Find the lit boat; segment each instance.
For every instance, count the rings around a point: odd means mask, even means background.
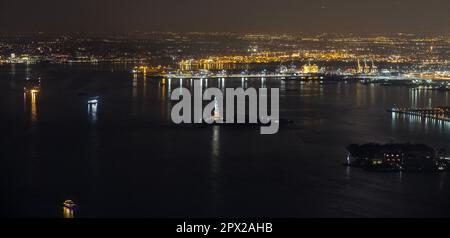
[[[63,204],[63,217],[66,218],[74,218],[74,214],[76,206],[76,204],[71,200],[65,200]]]
[[[76,203],[71,200],[65,200],[63,204],[64,208],[71,209],[71,210],[75,209],[76,205]]]
[[[95,97],[93,97],[89,99],[87,103],[91,105],[93,104],[97,104],[99,100],[99,97],[97,96]]]
[[[27,77],[25,81],[24,90],[24,92],[29,93],[38,93],[40,90],[40,84],[41,80],[40,76],[38,79],[32,79],[28,77]]]
[[[38,93],[40,91],[40,87],[36,87],[38,86],[34,87],[24,87],[24,92],[29,93],[33,93],[31,94]]]

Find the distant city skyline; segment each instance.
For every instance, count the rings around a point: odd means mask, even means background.
[[[376,1],[360,0],[325,0],[315,1],[293,0],[261,0],[257,1],[243,0],[230,0],[226,1],[206,0],[179,1],[173,0],[136,0],[132,1],[114,0],[43,0],[39,1],[23,0],[0,0],[0,31],[4,33],[11,32],[75,32],[98,33],[113,33],[135,31],[169,31],[242,32],[305,32],[309,33],[332,32],[376,33],[442,33],[446,34],[450,32],[450,16],[447,12],[450,8],[450,2],[446,0],[393,0],[380,0]]]

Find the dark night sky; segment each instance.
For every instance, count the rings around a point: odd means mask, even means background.
[[[409,32],[450,33],[450,0],[302,0],[118,0],[0,0],[0,32],[39,31],[68,32],[76,31],[85,32],[124,32],[136,30],[145,31],[216,31],[249,32],[350,32],[377,33]]]

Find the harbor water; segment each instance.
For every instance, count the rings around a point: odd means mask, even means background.
[[[63,217],[62,202],[70,198],[78,204],[74,217],[421,217],[450,216],[450,179],[448,173],[379,173],[341,166],[349,153],[344,149],[348,144],[375,142],[424,143],[434,148],[444,148],[450,151],[450,123],[424,119],[406,115],[396,115],[386,111],[394,105],[405,107],[427,107],[450,106],[450,92],[413,90],[404,86],[364,85],[356,82],[284,81],[277,79],[227,79],[220,83],[217,79],[205,79],[206,87],[280,87],[280,117],[294,121],[292,125],[282,126],[276,135],[260,135],[258,127],[182,126],[172,124],[170,118],[171,105],[170,93],[181,84],[189,89],[193,80],[163,79],[131,74],[126,66],[46,65],[2,65],[0,69],[0,159],[0,217]],[[40,91],[35,93],[24,93],[23,84],[27,77],[41,77]],[[86,104],[90,97],[99,97],[98,104]]]

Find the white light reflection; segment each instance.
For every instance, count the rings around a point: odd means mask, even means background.
[[[97,112],[98,108],[97,110],[98,104],[96,103],[94,104],[89,104],[87,105],[88,109],[88,113],[90,118],[93,123],[97,122]]]
[[[215,210],[218,206],[216,203],[221,200],[222,197],[220,191],[220,181],[219,183],[220,175],[220,161],[219,157],[220,153],[220,126],[215,125],[217,126],[213,126],[212,131],[211,157],[211,159],[210,170],[212,179],[211,180],[211,185],[214,204],[213,203],[213,207]]]
[[[168,90],[167,88],[168,92],[168,95],[171,95],[171,78],[168,78]]]

